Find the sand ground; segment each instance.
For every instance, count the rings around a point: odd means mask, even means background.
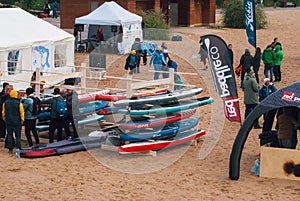
[[[245,145],[241,161],[241,172],[239,181],[232,181],[228,179],[228,172],[229,158],[233,142],[239,129],[239,124],[226,121],[221,117],[215,119],[211,118],[216,111],[213,105],[200,107],[200,121],[199,128],[209,130],[211,136],[220,134],[219,140],[205,159],[199,159],[199,154],[205,145],[205,137],[201,138],[200,143],[188,148],[183,146],[159,152],[157,157],[145,155],[120,155],[114,152],[102,151],[81,152],[59,156],[35,159],[18,159],[8,156],[7,150],[3,148],[3,142],[0,142],[1,171],[0,176],[2,187],[0,194],[0,200],[139,200],[276,200],[299,200],[300,191],[299,182],[279,179],[272,179],[256,177],[250,170],[259,154],[258,130],[252,130]],[[245,31],[240,29],[193,27],[195,28],[177,28],[173,30],[175,34],[181,34],[185,39],[181,42],[175,42],[167,41],[170,53],[179,64],[178,71],[183,72],[195,73],[197,75],[181,75],[185,82],[204,88],[203,95],[208,95],[213,88],[206,81],[210,75],[208,70],[203,70],[203,66],[196,57],[199,46],[198,41],[200,35],[209,34],[215,34],[221,37],[228,43],[233,43],[234,62],[236,66],[245,48],[249,48],[254,55],[254,49],[247,42]],[[266,12],[269,22],[267,29],[257,31],[257,45],[263,49],[272,42],[274,37],[278,37],[283,46],[284,58],[282,66],[282,82],[275,84],[278,89],[299,80],[300,59],[299,55],[300,27],[299,28],[300,9],[279,9]],[[108,74],[112,76],[126,76],[123,66],[125,57],[108,56]],[[110,78],[98,83],[98,88],[117,87],[124,87],[124,82]],[[87,53],[76,54],[76,65],[87,61]],[[147,72],[148,68],[142,67],[142,74],[136,77],[151,79],[153,74]],[[238,88],[242,115],[244,114],[243,97],[242,90]],[[89,81],[87,85],[95,87],[95,81]],[[263,78],[263,73],[261,69],[259,73],[261,81]]]

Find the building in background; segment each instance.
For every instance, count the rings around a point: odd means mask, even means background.
[[[215,20],[216,0],[115,0],[119,5],[131,12],[135,13],[139,10],[143,10],[160,9],[166,14],[167,18],[167,22],[172,26],[190,26],[207,25],[214,24]],[[75,18],[86,15],[107,1],[103,0],[60,0],[60,12],[61,28],[66,29],[72,29],[75,22]]]

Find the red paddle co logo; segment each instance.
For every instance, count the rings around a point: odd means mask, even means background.
[[[295,96],[295,94],[291,92],[284,92],[282,97],[282,101],[283,100],[291,102],[297,102],[295,101],[300,102],[300,98]]]

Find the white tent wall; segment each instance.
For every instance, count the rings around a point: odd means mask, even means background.
[[[3,74],[0,78],[0,82],[8,82],[14,85],[15,90],[24,89],[30,85],[30,81],[32,74],[36,67],[44,68],[40,64],[43,59],[48,58],[46,67],[49,68],[44,70],[44,72],[48,72],[49,75],[53,75],[54,73],[66,75],[74,71],[74,36],[60,29],[45,21],[34,16],[19,8],[0,8],[0,26],[6,28],[0,31],[0,70]],[[15,72],[11,73],[8,72],[8,67],[13,62],[9,61],[9,55],[19,50],[18,55],[17,68]],[[47,56],[42,55],[44,50],[46,50]],[[38,54],[40,54],[40,59],[35,60]],[[38,49],[42,50],[41,52],[37,53]],[[46,83],[47,85],[47,80],[45,76]]]
[[[30,86],[30,80],[32,75],[35,70],[33,67],[33,58],[32,53],[34,47],[47,45],[50,46],[50,54],[49,60],[50,68],[47,70],[41,70],[44,74],[44,76],[56,74],[67,74],[75,71],[74,64],[74,40],[68,40],[64,41],[61,41],[50,44],[42,43],[34,43],[31,47],[24,49],[18,49],[3,51],[0,52],[0,58],[1,60],[0,65],[0,69],[2,73],[2,77],[0,79],[1,82],[8,82],[14,85],[14,89],[23,89]],[[13,74],[9,74],[8,69],[8,58],[9,52],[13,51],[15,50],[19,50],[19,58],[17,62],[17,66],[16,70]],[[55,58],[55,53],[56,49],[63,55],[62,58]],[[62,65],[56,66],[55,63],[64,64]],[[41,68],[41,66],[36,66]]]
[[[141,38],[139,39],[143,40],[143,37],[141,23],[133,23],[135,24],[126,25],[122,25],[123,29],[122,46],[124,53],[125,54],[130,52],[131,51],[131,47],[135,40],[135,38]]]
[[[113,1],[109,2],[106,2],[96,9],[87,15],[81,17],[75,18],[75,24],[80,24],[91,25],[94,27],[99,26],[103,26],[103,30],[104,40],[116,43],[119,29],[119,26],[122,26],[123,30],[122,43],[118,43],[119,54],[125,54],[130,52],[133,43],[136,38],[140,38],[142,41],[143,37],[141,24],[142,20],[142,17],[132,13],[123,8]],[[95,28],[89,29],[92,33],[88,33],[88,39],[92,39],[90,37],[96,34]],[[111,30],[111,26],[117,26],[117,32],[114,34]]]

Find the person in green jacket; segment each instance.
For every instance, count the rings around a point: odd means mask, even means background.
[[[280,82],[281,80],[281,71],[280,69],[283,57],[283,53],[281,49],[281,46],[280,45],[276,45],[275,48],[275,52],[274,69],[274,75],[275,79],[274,82]]]
[[[274,60],[275,56],[273,51],[271,45],[268,45],[263,52],[262,56],[262,60],[263,62],[265,67],[264,68],[264,73],[266,78],[269,78],[268,75],[268,71],[270,71],[270,81],[272,82],[273,80],[273,70]]]
[[[244,92],[244,103],[246,107],[245,114],[245,120],[247,117],[254,109],[259,103],[259,87],[255,78],[255,73],[252,69],[246,76],[246,79],[244,80],[242,88]],[[257,118],[254,123],[254,128],[257,129],[262,128],[261,124],[260,126]]]

